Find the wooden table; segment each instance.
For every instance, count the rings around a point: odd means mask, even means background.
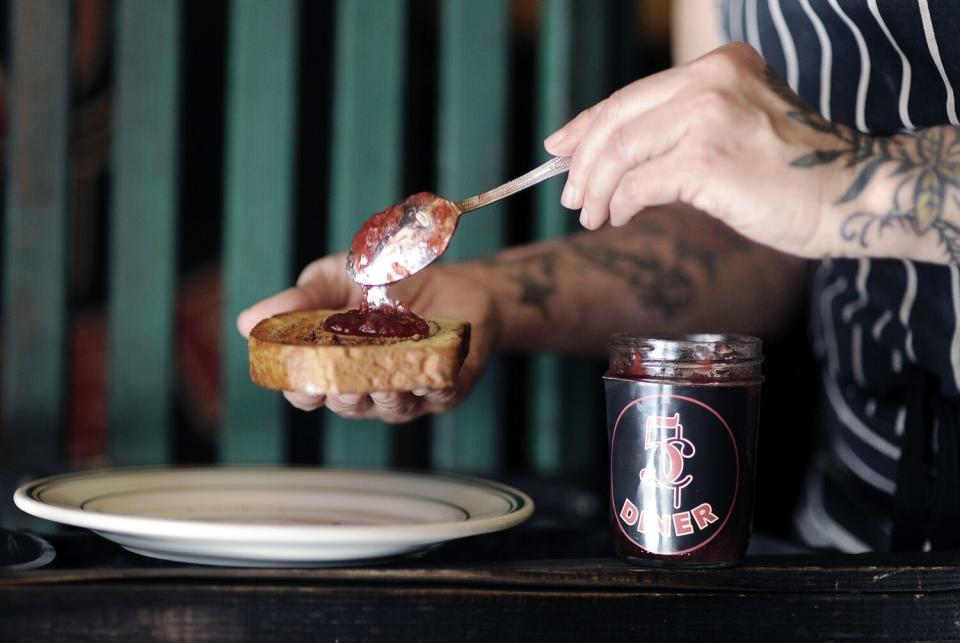
[[[752,557],[742,566],[723,570],[659,570],[632,568],[608,556],[605,529],[536,524],[498,535],[466,539],[418,558],[376,567],[337,569],[252,570],[176,564],[136,556],[84,531],[52,536],[59,558],[49,569],[0,573],[0,640],[58,639],[108,641],[190,640],[207,641],[272,640],[530,641],[551,640],[601,641],[655,638],[790,639],[898,638],[940,640],[960,638],[960,568],[957,554],[864,556],[789,555]]]

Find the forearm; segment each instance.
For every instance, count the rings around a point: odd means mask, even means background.
[[[652,209],[624,228],[609,227],[559,240],[509,250],[468,269],[481,272],[497,303],[500,330],[498,347],[507,350],[553,350],[600,355],[613,332],[634,331],[662,333],[724,331],[768,335],[776,332],[793,312],[803,279],[803,262],[745,240],[720,223],[685,207]]]
[[[819,244],[829,255],[848,257],[882,257],[903,258],[934,263],[960,263],[960,127],[941,126],[884,137],[862,135],[848,128],[827,122],[810,113],[796,112],[790,115],[807,126],[825,132],[824,145],[819,149],[792,161],[791,168],[800,173],[821,165],[837,171],[837,178],[825,192],[823,214],[818,234],[824,240]]]

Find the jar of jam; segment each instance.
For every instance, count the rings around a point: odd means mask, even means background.
[[[609,346],[609,369],[604,378],[607,405],[610,464],[611,528],[617,556],[639,565],[707,567],[734,565],[742,559],[748,543],[752,522],[757,431],[761,382],[762,347],[759,338],[740,335],[647,336],[624,334],[612,336]]]

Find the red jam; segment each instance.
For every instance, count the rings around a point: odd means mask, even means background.
[[[404,203],[399,203],[372,215],[361,226],[353,238],[351,247],[354,257],[354,267],[357,272],[361,271],[368,265],[381,241],[397,226],[404,211]]]
[[[347,335],[386,338],[423,338],[429,336],[429,324],[422,318],[411,312],[405,304],[399,302],[394,305],[384,304],[377,306],[371,306],[364,301],[359,308],[332,315],[324,322],[324,329],[333,333]]]
[[[420,192],[369,217],[361,226],[353,238],[351,245],[355,272],[359,274],[369,265],[383,240],[391,236],[398,227],[405,212],[410,211],[430,210],[435,218],[435,229],[439,233],[426,240],[427,248],[430,253],[435,255],[442,251],[453,230],[457,217],[457,211],[454,204],[430,192]],[[400,277],[409,276],[405,268],[395,264],[392,270]]]

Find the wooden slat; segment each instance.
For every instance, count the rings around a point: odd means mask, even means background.
[[[538,64],[539,88],[537,118],[538,150],[542,139],[554,131],[577,112],[602,98],[605,63],[603,38],[608,8],[606,4],[571,0],[545,0],[541,5],[541,27]],[[531,459],[536,469],[544,475],[587,471],[597,457],[595,432],[603,429],[603,417],[596,417],[596,409],[603,409],[595,400],[601,389],[593,369],[587,361],[553,355],[535,357],[532,367],[533,389],[530,439]],[[577,228],[576,215],[565,210],[558,203],[564,181],[557,180],[538,187],[536,198],[537,219],[536,232],[540,239],[562,236]]]
[[[542,0],[538,54],[538,78],[536,159],[545,158],[540,141],[570,117],[570,82],[572,14],[572,0]],[[532,384],[530,440],[530,459],[537,471],[546,474],[554,474],[560,471],[564,451],[563,434],[561,357],[556,355],[542,355],[534,358],[531,370]],[[539,185],[535,196],[536,212],[535,232],[538,239],[543,239],[565,235],[571,228],[570,215],[561,208],[559,201],[563,178]]]
[[[291,275],[296,81],[297,3],[293,0],[236,0],[230,5],[225,206],[225,316],[223,322],[225,416],[220,450],[221,460],[232,462],[277,462],[284,454],[284,401],[278,394],[257,388],[249,380],[246,344],[238,337],[235,324],[236,314],[253,303],[290,285]]]
[[[406,2],[402,0],[340,0],[337,5],[334,83],[333,143],[331,164],[330,229],[330,252],[344,251],[361,223],[371,214],[403,198],[401,191],[402,98],[404,63],[404,23]],[[379,422],[346,420],[328,413],[325,417],[323,454],[326,462],[334,464],[386,465],[390,456],[390,428]]]
[[[605,368],[604,361],[567,357],[561,360],[563,417],[560,459],[563,474],[579,474],[594,471],[605,450],[606,422],[601,375]],[[609,84],[611,62],[608,35],[614,10],[610,2],[598,4],[589,0],[573,0],[574,29],[570,46],[575,64],[570,67],[571,79],[569,117],[603,99],[612,89]],[[568,217],[568,225],[575,230],[580,230],[576,217]]]
[[[109,454],[112,465],[165,463],[169,458],[173,371],[174,306],[179,44],[179,3],[175,0],[124,0],[116,6],[116,86],[114,116],[112,203],[110,245],[109,348]]]
[[[438,184],[440,194],[459,199],[479,192],[505,181],[504,147],[507,138],[508,32],[509,7],[506,0],[491,0],[480,3],[470,0],[449,0],[441,4],[440,108],[438,146]],[[432,461],[435,468],[480,471],[489,471],[497,465],[501,441],[498,429],[505,411],[499,392],[503,373],[501,360],[493,359],[468,399],[454,411],[436,416],[433,421]],[[504,236],[504,213],[502,205],[494,205],[475,215],[465,215],[446,255],[447,260],[458,261],[489,255],[502,247]]]
[[[65,255],[68,186],[69,42],[70,4],[59,0],[13,0],[10,4],[12,68],[8,97],[11,114],[7,169],[8,173],[4,243],[3,298],[3,390],[2,409],[5,433],[0,459],[18,467],[61,464],[63,451],[62,424],[64,406]]]
[[[610,80],[613,76],[611,67],[614,63],[609,42],[609,35],[611,31],[611,20],[617,19],[626,22],[632,26],[632,12],[625,9],[616,7],[615,3],[607,2],[598,5],[591,0],[573,0],[574,28],[570,45],[576,64],[571,66],[570,110],[572,115],[601,100],[611,92]]]

